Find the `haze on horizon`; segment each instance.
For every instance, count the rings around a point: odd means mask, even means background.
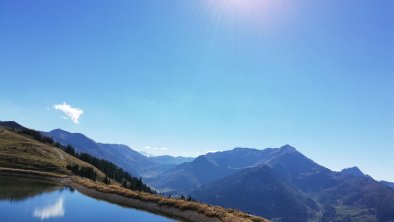
[[[375,178],[394,181],[392,161],[394,138],[394,2],[361,0],[301,1],[246,0],[244,4],[237,0],[208,0],[192,1],[176,0],[116,1],[14,1],[0,1],[0,101],[1,107],[0,120],[14,120],[26,126],[47,131],[58,128],[73,132],[80,132],[100,142],[126,144],[137,150],[158,155],[163,154],[193,156],[212,151],[241,147],[266,148],[290,144],[318,163],[336,171],[354,165]]]

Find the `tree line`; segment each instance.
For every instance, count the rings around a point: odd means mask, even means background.
[[[97,175],[93,168],[91,167],[82,166],[76,165],[68,164],[66,168],[70,170],[73,174],[88,178],[92,180],[96,180],[97,176]]]
[[[107,175],[103,182],[109,184],[111,179],[112,179],[120,183],[124,187],[133,190],[137,190],[146,192],[151,193],[157,193],[148,186],[142,182],[142,178],[138,178],[134,177],[128,172],[119,167],[113,163],[109,161],[102,159],[96,157],[86,153],[80,153],[76,152],[74,148],[69,144],[64,150],[71,155],[75,156],[77,158],[94,166],[101,171]]]

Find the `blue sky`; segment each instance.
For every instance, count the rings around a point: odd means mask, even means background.
[[[315,161],[334,170],[356,165],[375,178],[394,181],[392,158],[394,153],[394,2],[370,0],[295,1],[267,0],[228,0],[60,1],[5,1],[0,1],[0,120],[16,120],[24,125],[41,130],[60,128],[73,132],[81,132],[98,141],[127,144],[134,149],[150,153],[192,156],[211,151],[242,147],[267,148],[290,144]],[[64,103],[82,110],[78,123],[54,107]]]

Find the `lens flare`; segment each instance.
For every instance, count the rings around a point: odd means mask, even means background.
[[[207,0],[206,2],[214,13],[218,14],[222,17],[225,17],[233,19],[241,20],[245,22],[250,21],[254,22],[259,21],[263,21],[267,22],[275,20],[280,20],[283,15],[290,5],[290,1],[278,0]]]
[[[262,0],[215,0],[213,4],[217,6],[215,7],[220,7],[223,11],[224,12],[229,13],[242,14],[246,15],[253,12],[263,11],[268,5],[270,1]]]

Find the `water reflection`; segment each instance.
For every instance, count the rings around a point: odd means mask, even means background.
[[[50,218],[63,217],[65,213],[63,196],[61,197],[54,202],[54,203],[44,207],[38,208],[35,209],[33,215],[34,217],[39,218],[42,220],[48,219]]]
[[[4,175],[0,175],[0,200],[7,200],[11,202],[20,202],[32,197],[38,195],[45,193],[52,192],[59,189],[59,185],[51,181],[44,180],[36,178],[31,178],[19,176]]]
[[[65,222],[89,221],[102,222],[114,221],[119,222],[142,221],[169,222],[173,222],[174,220],[147,212],[130,208],[126,208],[113,204],[86,196],[70,188],[60,186],[58,184],[39,178],[32,178],[13,176],[7,176],[0,174],[0,221],[11,222],[34,222],[41,221],[49,222],[51,221],[56,222],[60,221]]]

